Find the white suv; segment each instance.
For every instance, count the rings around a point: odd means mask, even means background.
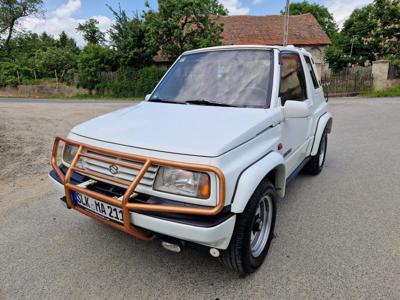
[[[261,265],[268,251],[273,235],[276,213],[276,198],[284,196],[287,183],[302,170],[317,175],[324,166],[327,144],[327,134],[331,131],[332,119],[311,55],[304,50],[293,47],[261,46],[228,46],[202,49],[187,52],[180,56],[146,100],[136,105],[95,118],[73,128],[67,138],[57,137],[54,144],[50,179],[63,194],[61,199],[66,206],[144,240],[160,238],[165,248],[179,253],[185,242],[193,242],[210,248],[210,254],[221,259],[226,265],[242,273],[251,273]],[[63,148],[61,163],[56,160],[62,143]]]

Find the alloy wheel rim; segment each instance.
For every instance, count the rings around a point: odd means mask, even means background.
[[[272,209],[273,211],[272,200],[269,195],[264,195],[260,201],[253,219],[251,230],[250,246],[251,252],[253,257],[258,257],[263,251],[267,243],[270,234],[272,221]]]

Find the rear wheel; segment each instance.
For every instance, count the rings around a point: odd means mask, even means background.
[[[252,273],[262,264],[266,256],[272,240],[275,222],[276,212],[276,195],[274,186],[268,180],[264,180],[258,187],[249,201],[243,213],[238,216],[236,222],[235,229],[228,249],[223,252],[221,256],[221,261],[227,266],[241,273]]]
[[[316,175],[318,175],[322,170],[324,166],[326,157],[327,146],[328,136],[327,138],[327,133],[324,132],[322,136],[317,154],[311,158],[311,159],[304,168],[304,171],[309,174]]]

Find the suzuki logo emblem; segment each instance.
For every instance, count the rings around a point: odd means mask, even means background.
[[[114,175],[118,173],[118,166],[114,165],[110,165],[109,168],[110,173]]]

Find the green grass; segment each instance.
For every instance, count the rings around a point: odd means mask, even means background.
[[[400,85],[384,90],[378,91],[373,91],[365,92],[361,93],[361,96],[368,97],[400,97]]]

